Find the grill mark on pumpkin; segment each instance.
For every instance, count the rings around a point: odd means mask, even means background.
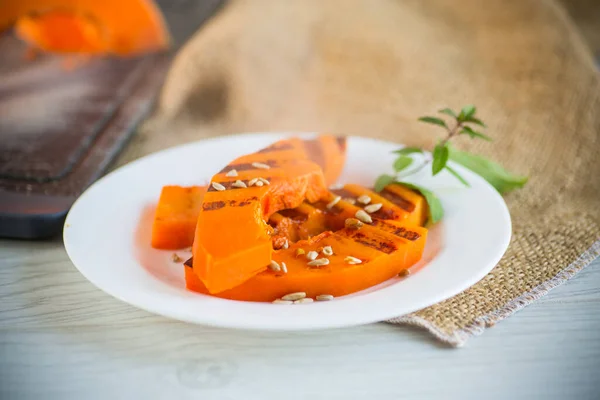
[[[397,227],[380,222],[381,223],[376,223],[376,227],[384,231],[392,234],[405,240],[414,241],[420,238],[422,235],[417,232],[408,230],[404,227]]]
[[[274,145],[267,147],[256,152],[257,153],[264,153],[275,152],[280,151],[293,149],[293,145],[289,143],[283,143],[285,144]]]
[[[308,215],[305,214],[300,212],[295,209],[284,209],[277,212],[284,217],[289,218],[294,221],[305,221],[308,219]]]
[[[367,236],[366,234],[357,231],[349,237],[356,242],[362,244],[366,246],[387,254],[390,254],[397,250],[397,246],[392,242],[385,241],[377,238]]]
[[[258,197],[254,196],[253,197],[242,200],[241,201],[237,200],[222,201],[204,202],[202,206],[203,211],[212,211],[217,210],[223,208],[227,206],[232,207],[243,207],[249,205],[253,202],[258,200]]]
[[[386,208],[385,206],[380,209],[374,213],[369,214],[374,218],[385,220],[395,219],[396,215],[392,209]]]
[[[408,212],[413,212],[415,208],[415,204],[414,204],[408,200],[401,196],[386,189],[385,189],[378,194],[387,199],[399,207]]]
[[[257,168],[250,163],[242,163],[238,164],[232,164],[225,167],[218,173],[225,173],[234,168],[238,173],[241,171],[259,170],[266,171],[263,169]],[[270,168],[275,168],[279,166],[278,160],[270,159],[262,161],[254,161],[259,162],[263,164],[269,165]]]
[[[326,161],[321,144],[316,140],[306,140],[302,142],[309,157],[309,159],[318,165],[323,169],[326,165]]]

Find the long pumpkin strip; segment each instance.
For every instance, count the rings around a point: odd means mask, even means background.
[[[211,293],[218,293],[238,285],[264,270],[270,262],[273,251],[270,234],[272,230],[265,221],[274,213],[280,210],[298,207],[305,199],[313,203],[328,194],[321,167],[307,159],[304,151],[293,149],[277,151],[259,152],[240,157],[232,162],[220,173],[214,176],[208,190],[205,195],[198,219],[193,246],[193,254],[196,264],[194,271]],[[256,178],[262,178],[266,180],[263,186],[256,186]],[[234,186],[235,181],[242,181],[246,187],[239,188]],[[237,177],[230,173],[235,169]],[[289,140],[293,144],[299,140]]]
[[[170,40],[169,34],[161,13],[157,6],[151,0],[102,0],[19,0],[15,1],[0,1],[0,31],[16,24],[17,35],[36,48],[54,52],[79,52],[92,54],[107,53],[122,55],[129,55],[161,50],[168,47]]]
[[[342,296],[360,291],[385,281],[395,276],[402,270],[408,268],[418,262],[422,256],[427,236],[427,229],[392,221],[379,221],[377,226],[364,225],[361,229],[343,229],[337,232],[325,232],[308,240],[298,242],[286,250],[277,251],[272,258],[280,264],[285,262],[288,272],[264,271],[238,286],[216,294],[217,297],[235,300],[267,302],[279,298],[288,293],[300,291],[306,292],[308,297],[314,297],[320,294],[330,294],[336,296]],[[330,264],[318,267],[311,267],[304,255],[296,256],[297,249],[302,249],[306,252],[320,250],[326,246],[332,246],[334,255],[327,257]],[[185,267],[186,285],[188,289],[201,293],[209,294],[208,290],[193,272],[191,261]],[[362,260],[360,264],[351,264],[345,259],[349,256]],[[321,252],[318,258],[326,258]]]

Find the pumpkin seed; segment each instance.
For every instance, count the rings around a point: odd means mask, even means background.
[[[262,181],[258,180],[254,185],[258,187],[262,187],[264,184]]]
[[[304,292],[293,292],[295,293],[290,293],[285,295],[281,297],[281,300],[290,301],[294,301],[305,298],[306,297],[306,293]]]
[[[329,294],[320,294],[322,295],[318,295],[315,297],[316,301],[329,301],[334,299],[334,296]]]
[[[271,182],[267,180],[267,179],[259,177],[258,180],[261,182],[265,185],[269,185],[270,183]]]
[[[338,190],[343,189],[344,185],[340,183],[338,183],[331,185],[329,188],[329,190]]]
[[[277,299],[272,302],[274,304],[293,304],[293,301],[287,300]]]
[[[371,197],[365,194],[366,195],[362,195],[357,198],[357,201],[362,204],[366,205],[370,203],[371,201]]]
[[[301,248],[298,248],[296,251],[296,256],[304,255],[305,254],[305,250]]]
[[[355,215],[356,218],[361,221],[365,223],[371,223],[373,222],[371,217],[368,213],[361,209],[362,210],[357,211]]]
[[[312,303],[314,300],[311,298],[301,298],[303,299],[296,300],[292,303],[295,304]]]
[[[410,275],[411,273],[409,269],[405,269],[401,270],[398,274],[399,277],[406,277]]]
[[[361,262],[363,261],[355,257],[351,256],[346,256],[348,257],[345,257],[344,261],[349,264],[355,265],[363,263]]]
[[[318,259],[308,262],[307,265],[310,266],[324,266],[329,264],[329,259],[325,258],[320,258],[322,259]]]
[[[253,186],[258,180],[258,178],[254,178],[252,179],[248,182],[248,186]]]
[[[363,225],[363,223],[357,219],[353,218],[349,218],[345,220],[345,226],[346,228],[355,229],[360,229]]]
[[[345,197],[347,198],[343,198],[344,201],[352,205],[356,204],[356,200],[353,198]]]
[[[176,263],[178,263],[182,261],[182,259],[175,253],[173,253],[171,257],[172,261]]]
[[[277,272],[281,270],[281,268],[279,264],[274,260],[272,260],[269,265],[269,268],[273,271]]]
[[[322,249],[322,253],[327,256],[331,256],[333,255],[333,251],[331,246],[326,246]]]
[[[247,186],[244,182],[240,180],[236,180],[232,185],[232,187],[241,188],[246,188]]]
[[[263,169],[270,169],[270,166],[266,164],[258,162],[254,162],[251,164],[254,168]]]
[[[382,203],[377,203],[375,204],[371,204],[364,207],[364,210],[368,213],[373,213],[379,211],[382,207]]]
[[[238,175],[237,171],[234,169],[232,169],[226,173],[226,176],[229,177],[237,177]]]
[[[287,266],[285,262],[282,262],[281,264],[281,268],[282,272],[287,274],[288,273]]]
[[[318,253],[315,251],[310,251],[306,254],[306,258],[312,261],[313,260],[314,260],[318,257]]]
[[[220,191],[224,191],[227,189],[221,184],[216,182],[212,182],[211,185],[215,190]]]
[[[332,209],[341,199],[341,196],[335,196],[333,200],[326,205],[327,210],[328,209]]]
[[[282,247],[282,249],[288,249],[289,247],[289,243],[287,239],[285,239],[285,241]]]

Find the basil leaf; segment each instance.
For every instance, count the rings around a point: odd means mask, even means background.
[[[464,118],[463,122],[468,123],[473,123],[482,127],[486,127],[486,125],[479,119],[474,117]]]
[[[401,156],[397,158],[393,165],[394,168],[396,172],[399,172],[403,170],[412,164],[413,160],[412,158],[407,156],[401,155]]]
[[[446,164],[445,169],[449,172],[455,177],[462,183],[466,186],[469,187],[470,187],[470,185],[467,180],[458,173],[458,172],[448,165],[447,166]]]
[[[394,182],[395,178],[394,176],[383,174],[378,177],[375,183],[374,188],[376,192],[381,192],[385,187],[386,186]]]
[[[457,119],[461,122],[463,122],[467,119],[473,117],[475,114],[476,110],[475,106],[471,105],[466,105],[468,106],[463,107]]]
[[[459,151],[452,148],[450,152],[450,159],[460,164],[481,176],[487,181],[501,194],[505,193],[524,186],[528,179],[526,176],[519,176],[511,173],[498,164],[481,156],[470,154],[466,152]]]
[[[419,121],[432,124],[441,126],[445,128],[448,128],[444,120],[441,119],[436,117],[426,116],[418,119]]]
[[[417,191],[421,193],[424,197],[428,205],[428,223],[435,224],[443,218],[444,212],[441,202],[437,196],[431,191],[425,188],[412,183],[397,181],[396,183]]]
[[[467,126],[464,126],[462,130],[461,129],[460,134],[465,134],[469,135],[471,139],[479,138],[488,141],[492,141],[492,139],[488,136],[482,133],[475,131],[471,128]]]
[[[448,147],[444,144],[439,143],[434,149],[433,155],[432,170],[432,175],[437,175],[445,167],[449,157],[449,152]]]
[[[452,110],[449,108],[445,108],[440,110],[437,112],[448,115],[456,119],[457,118],[458,118],[457,114]]]
[[[407,155],[415,153],[422,153],[422,149],[421,148],[413,147],[404,147],[404,148],[393,151],[393,153],[401,155]]]

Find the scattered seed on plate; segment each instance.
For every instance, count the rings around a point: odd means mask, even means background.
[[[289,247],[289,242],[287,238],[286,238],[284,243],[282,247],[282,249],[288,249]]]
[[[265,185],[269,185],[270,183],[267,179],[260,177],[257,179]]]
[[[371,223],[373,222],[371,217],[368,213],[361,209],[362,210],[357,211],[355,215],[356,218],[361,221],[365,223]]]
[[[296,256],[304,255],[305,254],[305,250],[301,248],[298,248],[296,251]]]
[[[226,173],[226,176],[229,177],[237,177],[238,175],[237,171],[236,169],[232,169]]]
[[[409,269],[405,269],[401,270],[398,274],[399,277],[406,277],[410,275],[411,273]]]
[[[282,272],[287,274],[288,273],[287,266],[285,262],[282,262],[281,264],[281,268]]]
[[[171,257],[172,261],[176,263],[178,263],[182,261],[182,259],[175,253],[173,253]]]
[[[281,268],[279,264],[274,260],[272,260],[269,265],[269,268],[273,271],[277,272],[281,270]]]
[[[370,196],[366,195],[362,195],[357,198],[357,200],[358,202],[365,205],[369,204],[371,201],[371,200]]]
[[[306,254],[306,258],[311,261],[316,259],[318,256],[318,252],[314,251],[310,251]]]
[[[368,213],[374,213],[378,211],[382,208],[382,203],[377,203],[375,204],[370,204],[364,207],[364,210]]]
[[[263,182],[259,180],[260,181],[257,181],[254,185],[258,187],[262,187],[264,184]]]
[[[312,303],[314,300],[311,298],[303,298],[301,299],[296,300],[292,303],[295,304]]]
[[[240,180],[236,180],[232,185],[232,187],[241,188],[246,188],[247,186],[244,182]]]
[[[305,298],[306,297],[306,293],[304,292],[293,292],[295,293],[290,293],[285,295],[281,297],[281,300],[290,301],[294,301]]]
[[[307,263],[308,266],[324,266],[329,264],[329,259],[325,258],[319,258],[321,259],[316,259]]]
[[[331,209],[341,200],[341,196],[335,196],[326,206],[326,208]]]
[[[343,189],[344,185],[340,183],[338,183],[331,185],[329,188],[329,190],[338,190]]]
[[[256,182],[258,182],[258,178],[254,178],[252,179],[248,182],[248,186],[252,186],[255,185]]]
[[[322,249],[322,253],[327,256],[332,256],[333,254],[333,250],[331,246],[326,246]]]
[[[258,162],[253,162],[252,165],[254,168],[263,169],[270,169],[270,166],[266,164]]]
[[[345,227],[347,228],[354,229],[358,229],[362,227],[363,225],[363,223],[357,219],[355,218],[347,218],[345,221]]]
[[[342,199],[344,200],[342,201],[344,201],[350,204],[354,205],[356,202],[357,201],[353,198],[347,197]]]
[[[226,189],[226,187],[221,184],[217,182],[212,182],[211,185],[215,190],[220,191],[225,191]]]
[[[272,302],[274,304],[293,304],[294,302],[290,300],[287,300],[277,299]]]
[[[363,261],[355,257],[351,256],[346,256],[348,257],[345,257],[344,261],[349,264],[355,265],[363,263],[361,262]]]
[[[334,299],[334,296],[329,294],[320,294],[322,295],[318,295],[315,297],[316,301],[329,301]]]

